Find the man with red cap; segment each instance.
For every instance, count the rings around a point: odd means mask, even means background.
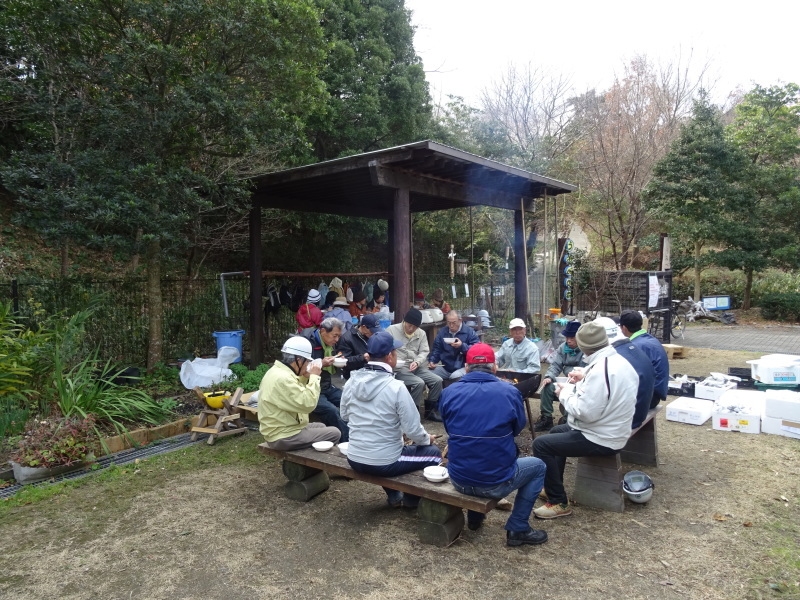
[[[440,411],[448,436],[448,471],[452,485],[461,493],[481,497],[502,499],[517,489],[513,508],[505,525],[508,546],[537,545],[547,541],[546,531],[532,529],[528,522],[534,505],[542,489],[545,475],[545,464],[536,457],[517,457],[517,448],[514,439],[526,425],[522,396],[514,386],[497,378],[494,352],[488,344],[479,343],[470,347],[466,356],[466,375],[443,391],[440,403]],[[485,518],[484,514],[468,510],[467,520],[470,530],[477,530]]]

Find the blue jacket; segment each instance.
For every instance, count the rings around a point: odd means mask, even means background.
[[[451,479],[462,486],[492,487],[512,479],[516,470],[517,450],[514,439],[527,424],[521,394],[514,386],[490,374],[481,372],[470,372],[442,392],[439,407],[448,436],[448,469]]]
[[[429,356],[429,362],[436,364],[440,361],[446,370],[451,373],[456,371],[464,366],[466,354],[471,346],[480,342],[479,338],[472,328],[462,323],[461,327],[456,334],[452,334],[447,326],[439,330],[433,344],[433,349]],[[460,339],[462,343],[461,347],[457,349],[442,340],[446,338],[454,337]]]
[[[660,341],[651,335],[642,330],[631,335],[630,341],[645,353],[650,359],[655,371],[655,380],[651,408],[657,406],[659,402],[666,399],[668,392],[669,370],[669,362],[668,357]]]
[[[630,363],[639,377],[639,381],[636,399],[636,405],[631,427],[635,429],[639,427],[649,411],[653,396],[655,377],[654,367],[647,355],[634,344],[625,338],[612,344],[618,353]]]

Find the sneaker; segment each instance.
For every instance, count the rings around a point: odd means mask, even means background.
[[[563,416],[559,419],[558,424],[559,425],[563,425],[567,423],[567,416]]]
[[[467,521],[467,525],[470,530],[475,531],[479,529],[482,525],[487,515],[480,513],[474,514],[468,513]]]
[[[538,498],[543,500],[547,503],[548,497],[546,492],[543,487],[538,496]]]
[[[506,511],[511,511],[513,508],[513,503],[507,499],[503,498],[503,499],[499,500],[496,506],[496,509]]]
[[[554,425],[552,416],[541,416],[538,421],[534,425],[534,431],[538,432],[550,430]]]
[[[554,504],[547,502],[544,505],[538,508],[534,509],[534,517],[541,519],[552,519],[569,516],[573,512],[568,503]]]
[[[535,530],[530,528],[525,532],[521,532],[507,531],[507,546],[520,546],[524,544],[533,545],[539,545],[544,543],[547,541],[548,537],[546,532],[542,530]]]

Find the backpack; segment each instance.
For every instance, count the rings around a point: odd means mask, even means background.
[[[280,302],[278,292],[274,284],[270,284],[267,288],[265,296],[266,296],[266,303],[264,309],[265,317],[272,313],[279,311],[281,305]]]
[[[288,285],[284,284],[280,286],[279,299],[282,306],[290,307],[292,303],[292,295]]]

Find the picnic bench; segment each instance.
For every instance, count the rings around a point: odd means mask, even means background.
[[[283,489],[287,497],[305,503],[330,487],[329,474],[341,476],[420,496],[420,502],[417,512],[419,523],[419,537],[422,542],[442,547],[450,546],[459,536],[465,523],[463,508],[486,514],[498,505],[498,500],[465,495],[455,490],[450,482],[432,483],[424,478],[421,471],[389,478],[358,473],[351,468],[346,458],[335,447],[327,452],[320,452],[311,448],[288,451],[273,450],[263,443],[258,446],[260,453],[282,459],[282,470],[288,481]]]
[[[613,455],[594,457],[582,457],[578,459],[576,475],[572,498],[578,504],[615,512],[624,512],[625,498],[622,488],[623,471],[621,462],[658,466],[657,434],[655,417],[664,407],[661,403],[648,412],[646,418],[638,428],[632,430],[626,445],[621,451]]]

